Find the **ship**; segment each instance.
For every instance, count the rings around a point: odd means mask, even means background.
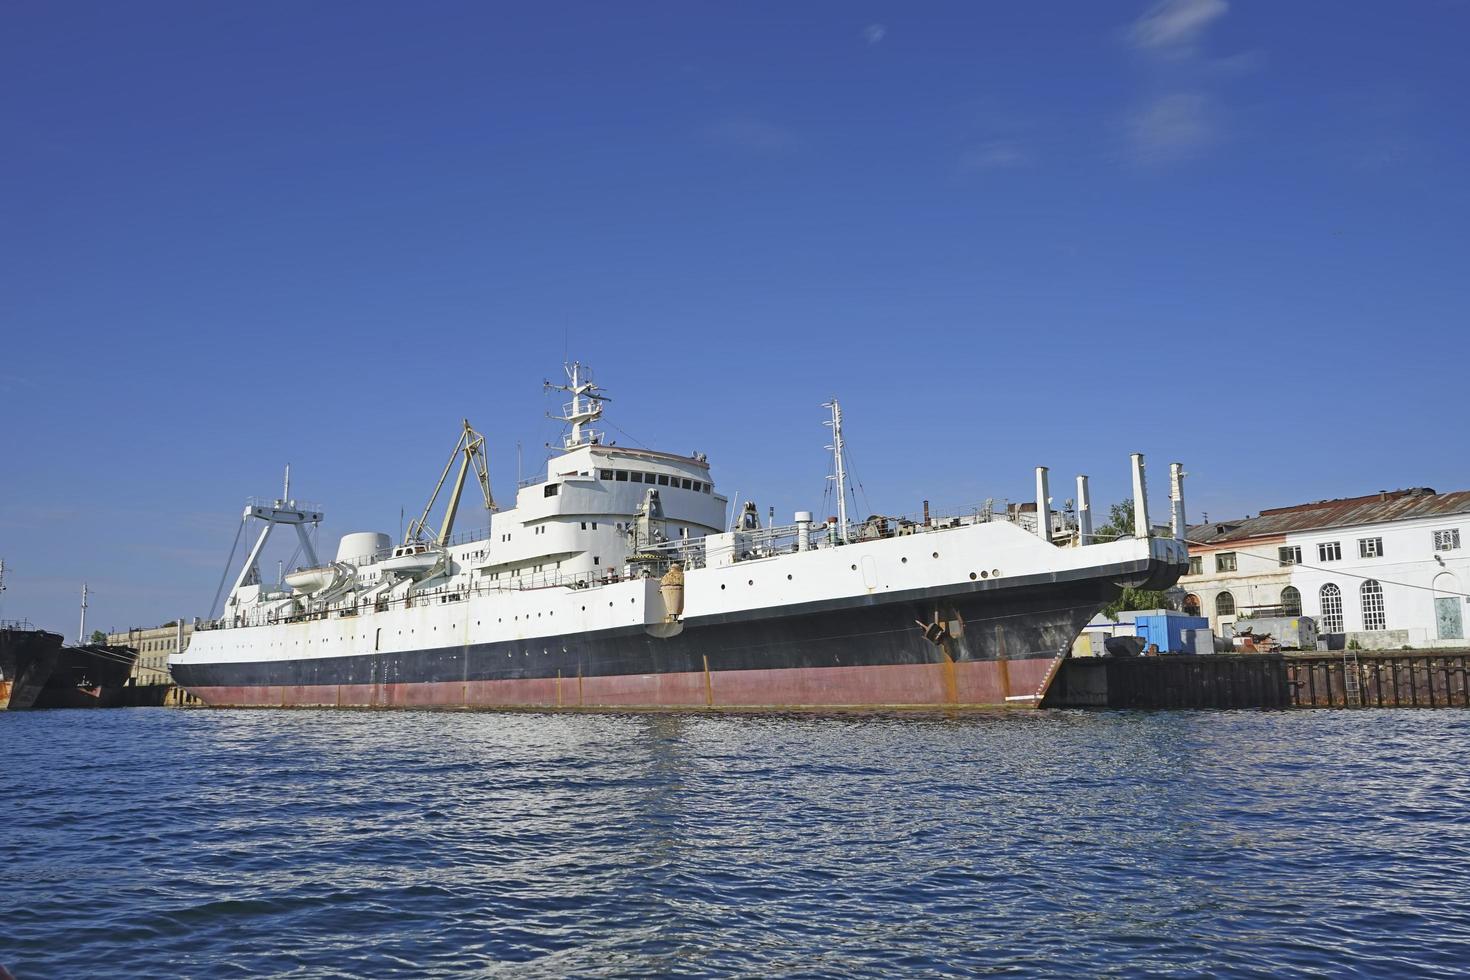
[[[23,620],[0,620],[0,710],[25,710],[33,707],[41,696],[61,656],[63,636],[36,628],[30,622]]]
[[[570,396],[558,416],[566,433],[541,474],[516,486],[514,507],[499,508],[491,491],[484,437],[466,420],[425,509],[395,541],[382,531],[347,532],[330,562],[319,559],[312,544],[324,513],[291,496],[289,470],[281,498],[248,500],[235,541],[255,539],[222,604],[198,622],[186,649],[169,658],[173,680],[210,706],[757,710],[1037,705],[1084,624],[1125,588],[1167,589],[1186,569],[1181,466],[1172,466],[1173,530],[1150,526],[1143,457],[1132,454],[1135,534],[1104,542],[1093,535],[1087,477],[1079,476],[1076,507],[1052,508],[1047,467],[1036,468],[1036,502],[998,506],[993,499],[959,514],[851,519],[841,405],[827,402],[835,514],[818,521],[802,510],[786,525],[717,491],[708,457],[619,445],[598,428],[608,397],[581,363],[567,364],[565,382],[545,385]],[[260,573],[261,556],[273,529],[291,528],[308,563],[267,584]],[[472,477],[485,509],[485,527],[456,536],[453,527]]]
[[[0,710],[12,711],[62,707],[119,707],[137,652],[130,647],[84,642],[68,647],[61,635],[37,628],[25,620],[0,620]],[[84,584],[82,595],[82,621],[80,632],[84,636],[88,589]],[[0,559],[0,593],[4,592],[5,563]]]

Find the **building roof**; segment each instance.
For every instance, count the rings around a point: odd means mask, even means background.
[[[1256,517],[1192,525],[1186,530],[1189,543],[1214,544],[1304,531],[1385,523],[1418,518],[1470,513],[1470,490],[1438,494],[1432,489],[1423,487],[1381,492],[1365,496],[1320,501],[1264,510]]]

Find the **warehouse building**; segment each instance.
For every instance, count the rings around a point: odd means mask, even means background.
[[[1180,582],[1184,610],[1208,617],[1215,632],[1229,634],[1232,622],[1255,615],[1307,615],[1317,620],[1319,631],[1333,648],[1387,649],[1465,646],[1470,609],[1470,561],[1465,546],[1470,539],[1470,490],[1440,494],[1429,488],[1415,488],[1265,510],[1255,517],[1189,527],[1190,571]]]

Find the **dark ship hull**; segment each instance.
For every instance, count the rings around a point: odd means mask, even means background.
[[[26,710],[36,705],[61,656],[62,636],[31,628],[28,623],[0,624],[0,710]]]
[[[36,708],[80,708],[113,707],[122,705],[127,681],[137,653],[130,647],[89,644],[75,647],[63,647],[51,675],[32,706]]]
[[[1022,590],[956,590],[947,594],[895,595],[882,602],[844,600],[823,604],[826,608],[689,618],[679,634],[661,639],[638,627],[399,652],[247,662],[174,663],[174,679],[208,704],[218,706],[630,708],[746,708],[978,706],[1037,701],[1084,624],[1119,591],[1117,580],[1035,583]],[[1132,581],[1177,577],[1177,569],[1142,566],[1120,571]]]

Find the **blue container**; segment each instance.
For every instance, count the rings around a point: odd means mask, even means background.
[[[1209,630],[1209,622],[1207,618],[1192,616],[1172,611],[1159,611],[1139,614],[1135,617],[1135,634],[1144,641],[1145,650],[1149,644],[1156,644],[1160,653],[1184,653],[1193,652],[1182,635],[1185,630]]]

